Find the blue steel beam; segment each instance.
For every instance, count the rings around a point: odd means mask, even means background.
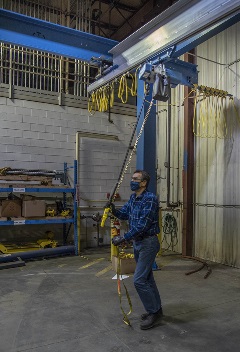
[[[0,192],[9,192],[13,193],[20,192],[24,192],[45,193],[59,193],[63,192],[68,193],[72,193],[74,192],[74,188],[37,188],[39,187],[28,188],[20,187],[22,188],[4,187],[0,187]]]
[[[3,42],[51,53],[90,62],[92,57],[100,57],[106,60],[112,61],[112,54],[107,53],[119,43],[116,41],[76,30],[34,18],[9,11],[0,9],[0,41]]]
[[[67,254],[74,254],[74,248],[73,244],[68,246],[62,246],[54,248],[48,248],[37,250],[22,252],[12,253],[8,253],[8,255],[0,257],[0,263],[5,263],[15,261],[19,258],[23,259],[22,260],[35,258],[51,256],[55,256]]]
[[[152,107],[145,126],[140,139],[139,140],[137,148],[137,161],[136,163],[137,169],[142,169],[148,172],[150,176],[149,191],[156,193],[157,188],[156,171],[156,109],[154,104]],[[138,83],[137,113],[137,117],[141,110],[142,104],[144,104],[138,124],[137,133],[139,133],[141,127],[149,107],[149,103],[143,100],[144,94],[144,81],[139,80]],[[152,85],[150,85],[149,95],[147,96],[147,100],[150,101],[152,100]]]

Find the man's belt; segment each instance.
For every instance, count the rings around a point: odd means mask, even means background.
[[[141,241],[145,238],[156,236],[158,235],[156,234],[148,234],[150,235],[146,234],[140,234],[142,235],[138,235],[133,239],[136,241]]]

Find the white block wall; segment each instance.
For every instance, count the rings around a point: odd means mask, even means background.
[[[84,109],[16,99],[12,100],[0,96],[0,168],[5,167],[29,169],[63,170],[63,163],[67,162],[72,165],[76,155],[76,131],[116,135],[120,141],[115,141],[85,138],[80,138],[79,151],[79,193],[81,198],[80,203],[82,213],[91,214],[102,213],[103,207],[107,200],[106,193],[112,190],[118,178],[132,131],[132,125],[136,118],[131,116],[116,114],[111,114],[112,124],[108,120],[108,113],[97,113],[92,116]],[[130,169],[119,191],[121,198],[118,204],[122,204],[129,196],[129,184],[130,178],[129,174],[135,170],[135,155]],[[96,245],[96,225],[89,219],[90,224],[88,246]],[[102,230],[101,237],[104,233],[104,243],[109,243],[109,229]],[[13,232],[13,227],[4,228],[4,233]],[[26,235],[28,229],[20,229],[17,231]],[[83,225],[83,238],[86,231],[84,220]],[[3,231],[3,226],[0,230],[0,236]],[[41,230],[36,228],[35,232]]]

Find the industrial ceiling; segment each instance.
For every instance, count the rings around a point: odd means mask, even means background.
[[[44,20],[61,25],[118,41],[120,42],[159,14],[179,0],[88,0],[0,0],[0,8],[8,10],[32,17]]]
[[[124,0],[99,0],[101,1],[94,0],[91,2],[92,10],[92,26],[93,30],[92,33],[95,34],[119,41],[121,41],[141,27],[176,2],[171,0],[130,0],[132,1]]]

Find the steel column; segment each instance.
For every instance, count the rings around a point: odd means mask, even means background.
[[[156,193],[156,109],[154,104],[149,115],[142,134],[139,140],[137,148],[137,169],[142,169],[147,171],[150,175],[151,180],[148,188],[150,192]],[[144,91],[144,81],[139,80],[138,83],[137,113],[138,117],[143,103]],[[149,107],[149,103],[145,102],[142,110],[137,129],[137,135],[139,132],[141,127],[147,111]],[[150,102],[152,99],[152,84],[150,90],[146,98]]]
[[[77,171],[78,165],[77,160],[74,160],[74,239],[75,255],[78,255],[80,251],[80,239],[78,235],[78,226],[80,226],[80,222],[78,222],[78,204],[77,193],[78,175],[78,169]]]
[[[193,199],[194,177],[194,136],[193,132],[192,125],[194,110],[194,104],[193,99],[191,99],[194,95],[190,95],[188,99],[185,99],[184,104],[184,154],[183,177],[183,226],[182,249],[182,254],[186,256],[193,256]],[[185,53],[184,60],[195,64],[195,57]],[[188,96],[190,94],[191,88],[184,86],[184,96]],[[194,54],[196,50],[192,50],[191,53]]]

